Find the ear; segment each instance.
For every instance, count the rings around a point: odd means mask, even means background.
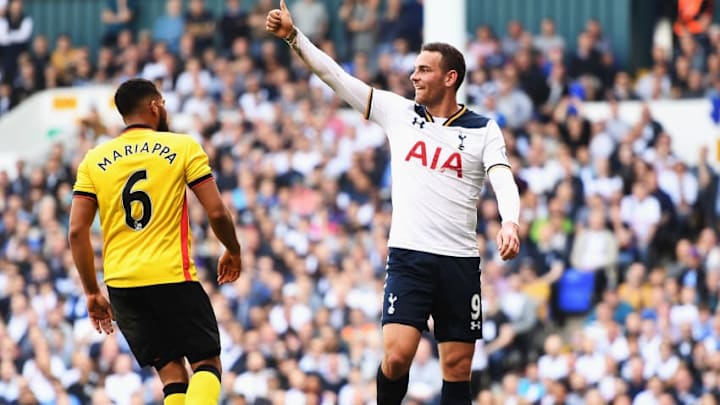
[[[445,82],[446,87],[454,87],[458,79],[458,72],[455,70],[450,70],[446,73]]]
[[[159,107],[156,100],[154,99],[150,101],[150,109],[153,114],[159,115],[160,113]]]

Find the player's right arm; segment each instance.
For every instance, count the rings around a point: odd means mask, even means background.
[[[197,142],[189,140],[188,157],[185,176],[187,183],[205,209],[209,221],[214,233],[227,250],[220,259],[218,265],[218,283],[233,282],[239,277],[241,270],[241,248],[237,237],[234,223],[231,213],[222,200],[221,196],[210,170],[208,157]]]
[[[278,37],[285,40],[305,63],[320,79],[331,87],[339,97],[349,104],[352,108],[364,114],[365,119],[369,118],[371,102],[373,95],[373,88],[344,71],[334,60],[311,43],[309,39],[293,25],[292,19],[284,0],[280,1],[280,9],[271,10],[268,14],[266,20],[266,29]]]
[[[90,237],[92,224],[94,220],[98,206],[95,188],[88,170],[86,156],[78,167],[76,183],[75,183],[70,213],[68,239],[73,259],[85,293],[88,313],[92,323],[98,332],[113,333],[112,319],[113,315],[110,304],[100,291],[94,261],[94,255]]]

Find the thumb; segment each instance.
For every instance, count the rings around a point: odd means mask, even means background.
[[[280,9],[283,11],[288,11],[288,9],[285,0],[280,0]]]

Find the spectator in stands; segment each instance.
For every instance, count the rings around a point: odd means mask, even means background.
[[[625,281],[618,286],[618,294],[620,298],[629,304],[637,311],[652,306],[652,284],[645,281],[645,265],[639,262],[635,262],[628,268]],[[653,272],[651,277],[655,278],[660,273]]]
[[[243,8],[240,0],[227,0],[225,9],[218,24],[222,47],[225,52],[229,52],[233,45],[236,39],[240,38],[249,39],[250,35],[250,28],[248,20],[248,14],[247,10]]]
[[[594,47],[593,39],[588,33],[584,32],[577,35],[577,50],[571,54],[568,63],[568,76],[574,79],[578,79],[582,76],[587,75],[598,78],[601,76],[601,55]]]
[[[204,0],[190,0],[188,10],[185,15],[184,19],[185,25],[185,32],[191,36],[193,40],[193,50],[196,56],[202,51],[213,46],[216,24],[213,14],[206,6]]]
[[[10,82],[15,78],[18,71],[18,59],[19,55],[28,49],[34,30],[32,17],[24,14],[23,0],[10,0],[7,7],[7,11],[4,15],[0,17],[0,50],[2,54],[3,81]]]
[[[468,70],[472,72],[482,69],[486,69],[498,66],[503,62],[500,43],[489,26],[485,25],[481,25],[475,29],[475,36],[468,46],[467,55]]]
[[[698,193],[698,184],[697,179],[694,174],[690,172],[683,161],[678,159],[671,166],[660,170],[658,177],[658,185],[671,199],[675,206],[674,210],[678,216],[678,220],[683,224],[688,223],[691,212],[691,207],[695,204]]]
[[[682,37],[689,34],[696,40],[701,42],[703,46],[707,46],[708,40],[708,33],[710,25],[712,22],[714,9],[713,2],[708,0],[677,0],[677,12],[675,21],[673,23],[673,31],[676,37]]]
[[[655,197],[648,195],[647,187],[642,182],[638,181],[632,185],[632,194],[624,197],[621,202],[620,209],[620,220],[629,225],[637,241],[639,247],[643,256],[646,257],[647,251],[649,244],[654,236],[658,224],[661,218],[660,205]]]
[[[266,31],[265,24],[267,13],[275,7],[275,6],[272,0],[257,0],[248,17],[248,21],[251,31],[250,37],[253,39],[253,44],[256,45],[264,39],[271,38],[271,34]],[[255,49],[251,53],[256,54],[257,53]]]
[[[524,27],[518,20],[513,20],[508,23],[506,31],[506,35],[502,38],[501,42],[501,46],[502,52],[506,55],[514,55],[521,47],[521,38],[525,31]]]
[[[292,12],[295,24],[304,33],[314,42],[322,42],[327,36],[329,25],[328,13],[323,2],[315,0],[298,0],[292,6]],[[343,7],[347,4],[347,0],[343,2]]]
[[[549,95],[550,90],[546,81],[541,71],[534,60],[530,49],[524,49],[516,53],[513,60],[517,69],[517,74],[520,88],[529,96],[535,108],[537,108],[545,103]]]
[[[381,55],[390,51],[394,40],[398,37],[399,33],[402,4],[403,0],[387,0],[384,11],[378,18],[378,26],[376,32],[376,41],[377,45],[376,54]]]
[[[138,18],[138,14],[140,10],[138,0],[107,0],[102,12],[102,21],[106,26],[102,39],[102,44],[108,46],[115,46],[119,33],[125,30],[135,31]]]
[[[181,0],[167,0],[166,5],[166,13],[156,18],[153,27],[153,40],[156,41],[164,42],[170,52],[177,54],[179,50],[180,40],[184,31],[184,20],[182,14],[182,4]]]
[[[540,30],[540,34],[534,37],[533,44],[534,48],[538,50],[544,59],[548,59],[551,51],[558,50],[565,51],[565,41],[563,37],[556,32],[555,21],[550,17],[544,17],[541,22]]]
[[[636,83],[635,88],[635,93],[643,100],[655,100],[663,98],[667,98],[670,94],[671,86],[671,81],[665,64],[657,64],[653,66],[652,71],[643,75]]]
[[[593,209],[589,215],[587,226],[582,228],[575,234],[570,262],[575,269],[582,270],[603,272],[597,277],[604,277],[606,281],[612,287],[616,281],[616,267],[618,252],[618,248],[617,243],[612,232],[606,228],[606,216],[604,210],[600,209]]]
[[[591,18],[587,20],[585,27],[585,32],[588,36],[593,45],[593,47],[600,55],[604,55],[612,52],[612,48],[609,39],[604,35],[601,23],[595,18]]]
[[[375,39],[377,15],[377,2],[373,0],[345,0],[339,11],[339,16],[345,25],[345,29],[349,37],[349,56],[359,52],[369,54],[375,50]]]
[[[38,83],[34,65],[32,63],[28,58],[20,58],[19,72],[13,83],[12,95],[11,98],[13,107],[16,106],[36,92],[41,90],[40,83]]]
[[[79,50],[73,47],[72,40],[68,34],[60,34],[55,41],[55,47],[50,56],[50,62],[58,73],[59,80],[64,82],[69,81],[73,70],[81,55]]]
[[[506,125],[510,128],[516,130],[525,125],[532,117],[533,105],[532,101],[528,95],[520,89],[516,70],[510,66],[504,73],[498,82],[497,108],[499,113],[503,115],[506,119]]]

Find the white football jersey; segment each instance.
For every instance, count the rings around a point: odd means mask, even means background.
[[[436,122],[423,107],[394,93],[374,89],[371,93],[366,112],[366,117],[379,124],[384,130],[388,138],[391,152],[392,188],[393,213],[388,246],[456,257],[477,257],[479,253],[476,235],[477,219],[477,205],[487,171],[495,165],[509,166],[502,134],[496,123],[463,107],[443,123]]]

